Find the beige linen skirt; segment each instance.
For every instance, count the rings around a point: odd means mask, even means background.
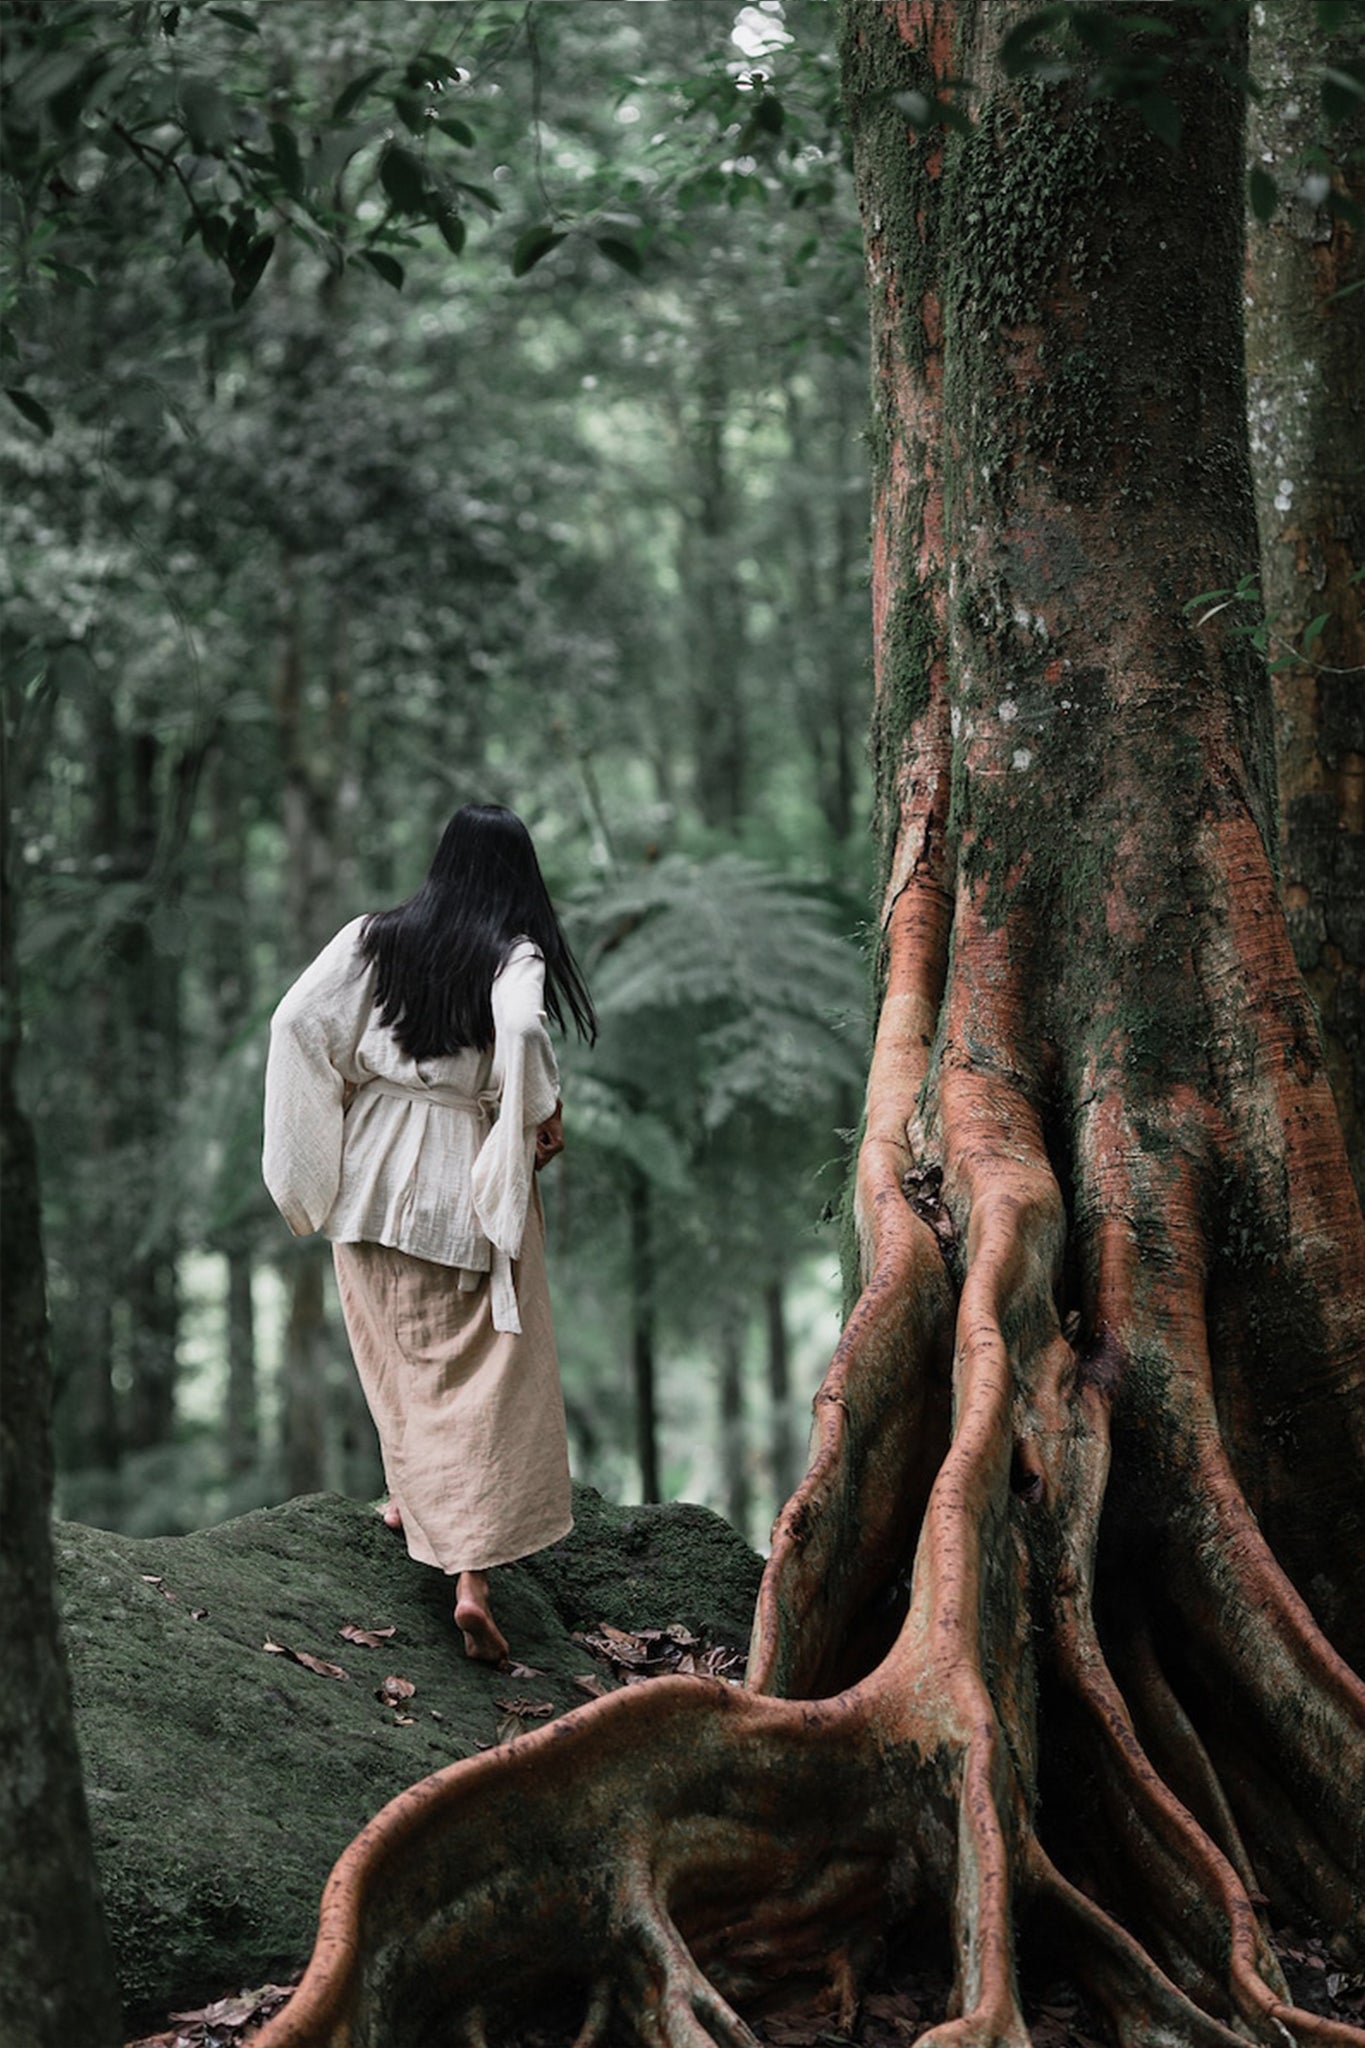
[[[389,1497],[399,1505],[410,1556],[450,1574],[508,1563],[561,1539],[572,1527],[566,1429],[546,1275],[543,1218],[537,1192],[531,1202],[522,1254],[513,1269],[522,1331],[518,1336],[493,1329],[487,1275],[470,1291],[462,1291],[458,1271],[373,1242],[337,1243],[333,1248],[341,1304],[354,1360],[379,1437]]]

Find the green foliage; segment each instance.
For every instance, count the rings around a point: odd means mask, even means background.
[[[861,1033],[850,1028],[863,1008],[863,977],[857,950],[831,927],[827,905],[739,854],[720,854],[702,863],[671,856],[637,873],[600,885],[574,907],[602,1019],[605,1069],[629,1099],[632,1095],[704,1138],[744,1109],[775,1117],[804,1118],[859,1083],[863,1056]]]
[[[1219,617],[1223,622],[1220,630],[1230,639],[1242,639],[1266,659],[1271,675],[1283,670],[1308,667],[1324,674],[1340,673],[1316,658],[1316,649],[1333,616],[1330,612],[1320,613],[1300,629],[1283,620],[1267,618],[1257,573],[1248,571],[1235,586],[1208,590],[1184,602],[1183,611],[1199,628]],[[1365,569],[1356,570],[1350,582],[1365,580]]]
[[[848,182],[833,135],[830,72],[795,57],[752,172],[727,170],[755,104],[723,68],[729,10],[701,10],[724,82],[705,107],[687,96],[693,29],[667,11],[538,10],[538,87],[520,5],[459,14],[467,75],[448,78],[420,135],[401,116],[415,11],[402,0],[333,9],[273,0],[255,35],[187,6],[168,44],[153,10],[105,10],[86,32],[130,60],[123,102],[163,73],[210,83],[216,96],[164,86],[158,124],[129,131],[175,158],[167,171],[82,115],[78,196],[10,212],[12,421],[0,431],[10,658],[4,711],[15,746],[31,1052],[27,1080],[46,1162],[62,1458],[115,1517],[143,1467],[127,1442],[147,1358],[139,1273],[179,1287],[178,1421],[164,1458],[168,1491],[222,1497],[174,1473],[190,1437],[221,1463],[224,1258],[255,1264],[264,1452],[244,1488],[277,1484],[281,1294],[297,1268],[258,1181],[260,1073],[268,1011],[309,952],[353,912],[409,893],[452,806],[491,795],[528,815],[557,891],[653,845],[670,871],[736,849],[812,877],[805,909],[861,877],[865,650],[862,312]],[[711,1342],[702,1272],[756,1302],[756,1252],[803,1242],[823,1199],[809,1177],[836,1149],[832,1130],[859,1062],[815,1013],[782,1021],[776,1069],[794,1113],[773,1117],[759,1100],[762,1040],[738,978],[706,1005],[623,1012],[611,1032],[667,1056],[676,1017],[697,1027],[675,1092],[637,1101],[604,1056],[569,1073],[571,1158],[545,1188],[562,1276],[569,1400],[583,1456],[619,1485],[630,1418],[622,1384],[626,1172],[647,1174],[665,1236],[660,1315],[667,1418],[684,1348]],[[752,751],[741,811],[724,835],[703,819],[697,767],[707,676],[698,627],[723,579],[733,595],[734,681]],[[713,1425],[703,1404],[666,1423],[669,1468],[680,1482]],[[514,281],[507,256],[528,220],[564,234],[552,261]],[[421,171],[460,209],[433,220],[404,210]],[[755,1246],[734,1206],[762,1168],[766,1243]],[[703,473],[718,443],[724,518],[713,532]],[[204,143],[226,104],[235,125],[216,153],[186,141],[191,109]]]

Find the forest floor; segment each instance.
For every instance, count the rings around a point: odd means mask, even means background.
[[[369,1508],[330,1496],[299,1500],[192,1537],[136,1541],[73,1525],[59,1527],[65,1618],[101,1874],[136,2048],[243,2048],[285,2002],[311,1940],[325,1872],[360,1823],[406,1784],[456,1758],[508,1742],[598,1694],[672,1674],[700,1673],[738,1686],[760,1562],[720,1519],[691,1506],[622,1510],[579,1488],[573,1537],[498,1577],[499,1610],[527,1661],[497,1672],[452,1656],[447,1595],[437,1575],[416,1572]],[[861,2048],[901,2048],[944,2018],[946,1946],[929,1926],[884,1955],[864,1999],[855,2036]],[[1365,1980],[1336,1963],[1321,1929],[1283,1927],[1274,1938],[1296,2005],[1365,2027]],[[1062,1976],[1022,1987],[1034,2048],[1105,2048],[1107,2030]],[[827,1998],[750,2018],[758,2040],[775,2048],[846,2048]],[[575,2029],[525,2031],[505,2048],[563,2048]],[[398,1673],[372,1690],[386,1662]]]
[[[908,1949],[886,1958],[864,2000],[855,2035],[841,2031],[829,2003],[811,2002],[752,2022],[759,2041],[777,2048],[866,2048],[906,2048],[945,2016],[950,1983],[939,1961]],[[1273,1941],[1298,2006],[1356,2027],[1365,2027],[1365,1976],[1348,1974],[1332,1959],[1322,1934],[1278,1929]],[[288,2001],[290,1985],[268,1985],[217,2001],[199,2010],[170,2016],[167,2028],[129,2044],[129,2048],[248,2048],[253,2035]],[[1034,2048],[1109,2048],[1111,2037],[1069,1982],[1058,1978],[1024,2002]],[[567,2035],[528,2034],[506,2048],[563,2048]]]
[[[834,2008],[818,1998],[751,2021],[758,2039],[772,2048],[893,2048],[904,2048],[946,2017],[950,1984],[939,1955],[925,1942],[908,1942],[884,1955],[864,1999],[854,2035],[841,2031]],[[614,1683],[638,1683],[680,1671],[702,1671],[738,1684],[744,1664],[739,1645],[697,1636],[681,1623],[625,1631],[605,1622],[573,1636]],[[1296,2004],[1306,2011],[1365,2028],[1365,1976],[1348,1973],[1334,1959],[1321,1930],[1276,1929],[1272,1938]],[[127,2048],[247,2048],[254,2034],[289,2000],[291,1984],[269,1984],[215,2001],[199,2009],[170,2014],[166,2029],[140,2038]],[[1024,2007],[1034,2048],[1106,2048],[1111,2036],[1068,1980],[1060,1978],[1025,1988]],[[573,2029],[530,2032],[505,2048],[565,2048]],[[509,1701],[496,1740],[513,1740],[527,1726],[524,1701]],[[593,1690],[591,1679],[578,1681],[585,1692]]]

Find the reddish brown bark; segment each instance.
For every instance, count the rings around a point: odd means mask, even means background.
[[[370,1825],[332,1877],[314,1964],[260,2048],[471,2042],[558,1997],[578,2042],[748,2043],[741,2011],[822,1978],[851,2019],[880,1934],[915,1917],[944,1926],[957,1977],[952,2015],[921,2038],[939,2048],[1016,2048],[1027,2041],[1015,1955],[1051,1943],[1131,2044],[1363,2043],[1361,2032],[1292,2008],[1267,1936],[1265,1908],[1318,1918],[1347,1956],[1365,1957],[1365,1690],[1344,1658],[1361,1640],[1365,1242],[1310,1006],[1294,965],[1268,853],[1275,815],[1268,686],[1245,643],[1189,621],[1187,598],[1238,579],[1255,558],[1239,335],[1241,150],[1236,91],[1186,58],[1172,82],[1184,122],[1179,152],[1160,153],[1136,122],[1073,91],[1008,87],[990,69],[1006,9],[898,4],[853,0],[846,71],[869,255],[877,387],[874,579],[880,792],[887,846],[882,997],[855,1195],[863,1287],[819,1398],[811,1467],[779,1521],[757,1611],[746,1696],[688,1679],[635,1689],[416,1787]],[[940,148],[908,132],[891,96],[954,76],[978,81],[975,131]]]

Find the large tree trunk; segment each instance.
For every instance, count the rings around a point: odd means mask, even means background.
[[[1365,290],[1361,290],[1360,234],[1305,192],[1306,162],[1325,138],[1337,161],[1336,186],[1359,207],[1365,206],[1365,106],[1324,138],[1317,94],[1304,88],[1319,63],[1344,69],[1360,59],[1364,37],[1358,15],[1326,39],[1313,14],[1290,0],[1264,0],[1253,12],[1253,68],[1265,91],[1251,108],[1251,160],[1281,181],[1282,199],[1274,219],[1251,229],[1248,272],[1248,356],[1251,439],[1261,546],[1262,594],[1272,633],[1284,892],[1296,956],[1320,1012],[1328,1063],[1358,1192],[1365,1198],[1365,589],[1356,578],[1365,559],[1365,493],[1361,473],[1365,431]],[[1321,634],[1305,650],[1304,635],[1320,619]]]
[[[951,2017],[921,2038],[939,2048],[1016,2048],[1027,2041],[1015,1956],[1058,1948],[1131,2048],[1365,2040],[1291,2006],[1262,1912],[1319,1918],[1347,1957],[1365,1958],[1365,1692],[1340,1654],[1361,1644],[1365,1241],[1315,1029],[1271,875],[1275,813],[1269,688],[1246,644],[1186,615],[1189,597],[1237,581],[1256,559],[1240,358],[1242,123],[1234,85],[1190,56],[1200,22],[1175,11],[1180,149],[1158,147],[1133,116],[1068,87],[1003,84],[992,53],[1012,9],[855,0],[847,9],[847,76],[875,326],[875,613],[881,813],[885,824],[884,985],[856,1189],[865,1285],[819,1398],[813,1463],[778,1524],[758,1611],[746,1695],[688,1679],[635,1688],[417,1786],[381,1814],[337,1866],[305,1984],[258,2046],[475,2041],[507,2010],[555,1989],[585,2011],[578,2043],[749,2043],[737,2006],[811,1976],[833,1983],[850,2022],[874,1940],[914,1916],[945,1929],[957,1976]],[[975,80],[973,131],[916,140],[891,95]]]
[[[20,1043],[7,829],[0,850],[0,1202],[5,1212],[0,1282],[3,1399],[0,1403],[0,1604],[7,1630],[6,1676],[0,1700],[0,2013],[0,2034],[35,2048],[66,2048],[74,2042],[109,2048],[122,2039],[117,1993],[93,1855],[54,1589],[50,1520],[53,1478],[50,1433],[51,1390],[37,1161],[32,1132],[16,1098],[14,1069]]]

